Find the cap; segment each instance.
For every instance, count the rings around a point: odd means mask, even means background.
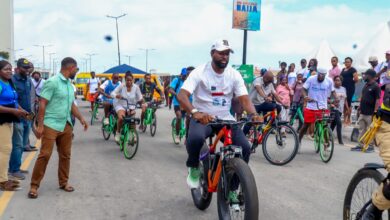
[[[21,67],[27,69],[31,67],[30,65],[30,61],[28,61],[28,60],[24,58],[20,58],[17,62],[17,67]]]
[[[324,68],[317,68],[317,73],[322,74],[326,74],[327,72],[328,71]]]
[[[378,61],[378,58],[375,56],[370,56],[369,59],[368,63],[369,62],[373,62]]]
[[[387,50],[385,54],[386,54],[390,55],[390,50]]]
[[[211,50],[215,50],[220,51],[230,50],[231,53],[234,53],[233,49],[230,46],[227,40],[218,40],[211,46]]]
[[[368,75],[374,77],[376,76],[376,72],[372,69],[367,69],[369,70],[365,70],[367,71],[363,73],[366,75]]]
[[[181,71],[180,75],[185,76],[187,75],[187,67],[186,69],[185,67],[181,69]]]

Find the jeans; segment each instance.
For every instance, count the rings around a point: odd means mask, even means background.
[[[255,105],[256,112],[260,114],[261,112],[264,115],[269,112],[274,110],[276,107],[278,115],[281,111],[282,107],[279,105],[275,103],[271,102],[265,102],[259,105]],[[248,134],[249,131],[252,125],[250,124],[252,123],[246,123],[244,127],[243,131],[245,135]]]
[[[9,171],[10,173],[14,173],[20,171],[21,162],[22,158],[23,150],[28,143],[31,126],[30,122],[25,120],[21,120],[21,122],[14,123],[13,129],[12,142],[12,150],[10,159],[9,164]]]
[[[198,167],[199,163],[199,155],[207,137],[211,135],[213,131],[217,132],[223,127],[217,126],[204,125],[195,121],[195,120],[191,119],[189,127],[187,143],[186,147],[188,154],[188,158],[186,163],[187,167]],[[246,138],[239,126],[233,126],[232,131],[232,138],[233,144],[237,146],[241,146],[243,155],[244,162],[249,162],[250,152],[250,147],[249,143]]]

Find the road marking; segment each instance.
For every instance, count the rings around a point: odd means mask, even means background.
[[[13,196],[15,192],[8,191],[4,191],[0,198],[0,219],[1,219],[4,213],[4,212]],[[36,152],[30,152],[23,162],[21,166],[21,169],[27,170],[38,151],[34,151]],[[37,140],[35,144],[35,145],[39,150],[39,148],[41,144],[41,140]]]

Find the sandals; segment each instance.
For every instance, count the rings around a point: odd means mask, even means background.
[[[39,198],[38,197],[37,189],[33,188],[31,188],[28,194],[28,198],[33,199]]]
[[[60,187],[60,189],[65,191],[66,192],[73,192],[75,190],[74,187],[71,186],[67,184],[65,185]]]

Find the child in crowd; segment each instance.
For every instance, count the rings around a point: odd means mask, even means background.
[[[332,132],[336,126],[338,140],[339,144],[343,145],[342,134],[341,129],[342,131],[342,127],[341,116],[344,111],[344,107],[346,98],[347,98],[346,91],[345,87],[342,86],[342,81],[340,76],[336,75],[335,77],[334,75],[334,85],[336,94],[338,98],[338,103],[334,103],[334,109],[332,109],[332,113],[333,113],[335,117],[331,124],[331,125]]]
[[[280,98],[282,103],[282,109],[280,113],[280,117],[281,121],[288,121],[288,113],[291,102],[290,96],[293,95],[293,92],[288,85],[286,76],[281,76],[279,80],[280,82],[276,89],[276,93]],[[285,132],[283,131],[282,131],[283,133]]]

